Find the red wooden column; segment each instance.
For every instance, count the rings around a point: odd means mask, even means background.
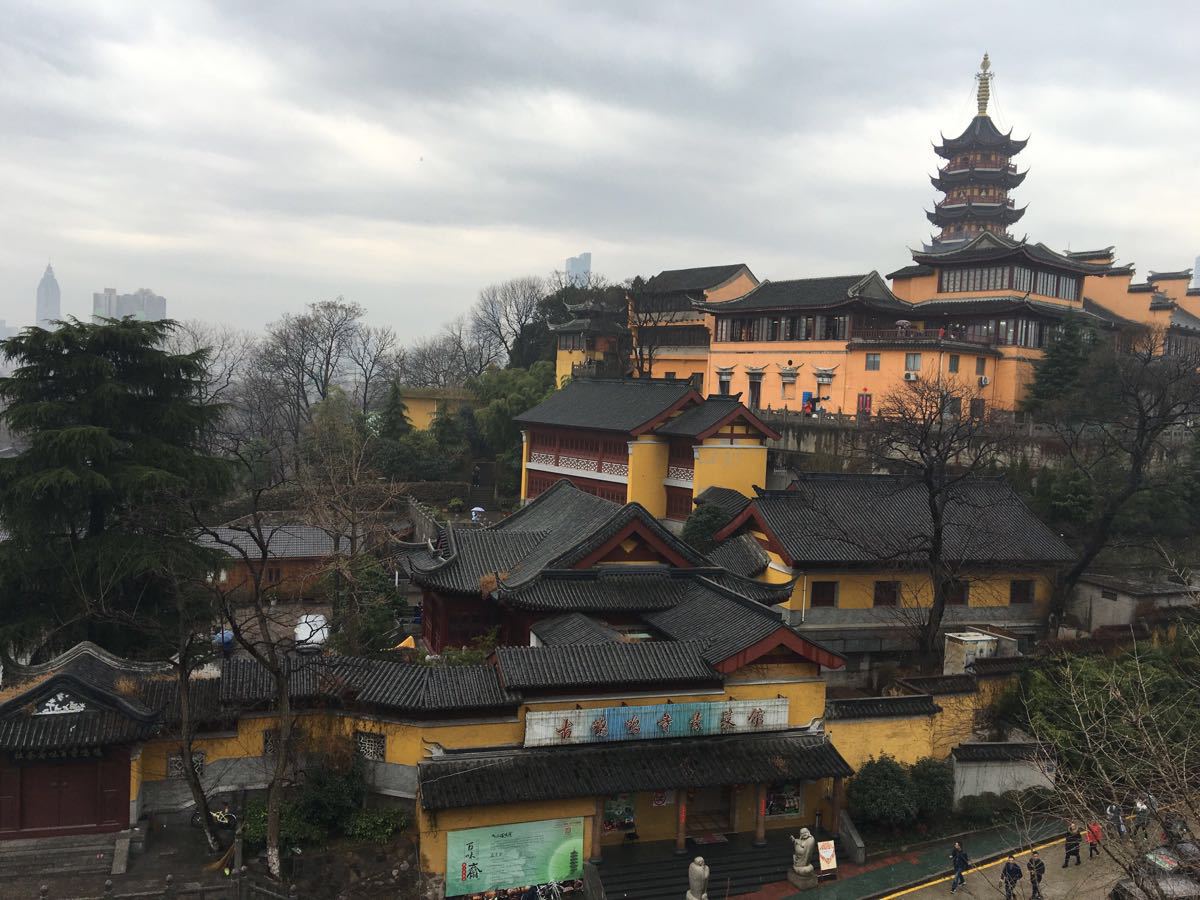
[[[761,847],[766,845],[766,818],[767,784],[758,784],[756,791],[756,820],[754,846]]]
[[[682,788],[676,791],[677,813],[677,827],[675,855],[683,855],[687,854],[686,839],[687,813],[687,790]]]

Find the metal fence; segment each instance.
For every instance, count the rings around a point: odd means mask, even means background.
[[[178,885],[173,875],[167,875],[161,888],[135,891],[117,891],[111,879],[105,881],[99,894],[84,896],[57,894],[52,893],[47,885],[42,885],[38,892],[38,900],[302,900],[302,895],[294,883],[286,887],[274,884],[261,884],[246,877],[246,870],[244,866],[240,871],[235,871],[226,882],[209,885],[187,883]]]

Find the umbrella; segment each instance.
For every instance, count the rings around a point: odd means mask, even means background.
[[[212,641],[214,644],[228,646],[232,644],[234,640],[234,635],[232,631],[228,629],[224,629],[214,635]]]
[[[913,324],[909,320],[901,319],[902,320],[897,320],[895,324],[900,327],[909,327]]]
[[[474,514],[482,513],[486,511],[483,507],[476,506],[469,511]]]

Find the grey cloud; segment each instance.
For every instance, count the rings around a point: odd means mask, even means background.
[[[983,48],[991,52],[997,73],[998,118],[1033,138],[1023,160],[1034,171],[1019,192],[1031,236],[1054,244],[1111,243],[1145,269],[1185,266],[1200,249],[1200,230],[1179,229],[1200,174],[1193,62],[1200,17],[1191,4],[1140,4],[1137,8],[1014,2],[993,11],[919,3],[480,3],[164,2],[148,7],[8,3],[0,13],[0,183],[10,212],[0,230],[0,317],[27,322],[44,256],[51,254],[73,311],[84,313],[92,289],[149,286],[168,297],[173,315],[224,317],[253,328],[306,301],[342,292],[409,334],[425,333],[468,304],[481,284],[527,271],[544,272],[580,249],[592,248],[599,268],[614,278],[666,267],[740,259],[772,278],[893,267],[929,233],[922,211],[933,202],[931,138],[963,128],[973,111],[971,77]]]

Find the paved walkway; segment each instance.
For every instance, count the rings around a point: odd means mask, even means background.
[[[823,881],[817,893],[797,894],[789,884],[772,885],[753,895],[748,895],[748,900],[854,900],[861,898],[887,896],[890,891],[902,891],[905,886],[923,883],[940,876],[949,869],[948,855],[954,840],[946,840],[931,846],[869,859],[863,866],[841,865],[838,881]],[[972,860],[983,860],[1017,846],[1027,846],[1058,838],[1064,827],[1057,818],[1033,823],[1026,827],[1005,826],[976,833],[964,840],[964,846]],[[947,877],[939,889],[944,894],[949,894]]]
[[[1105,854],[1088,861],[1086,848],[1082,855],[1083,861],[1081,865],[1072,864],[1067,870],[1062,868],[1062,839],[1057,839],[1039,852],[1047,864],[1046,876],[1042,884],[1042,894],[1045,900],[1100,900],[1107,897],[1113,886],[1123,875],[1119,866]],[[999,873],[1004,860],[1000,859],[968,874],[966,882],[955,895],[960,897],[997,899],[1003,897],[1003,891],[999,884]],[[891,895],[906,900],[945,900],[949,895],[947,878],[940,878],[932,884]],[[1014,895],[1021,900],[1028,900],[1029,894],[1028,871],[1024,868],[1030,853],[1015,854],[1025,874]]]

